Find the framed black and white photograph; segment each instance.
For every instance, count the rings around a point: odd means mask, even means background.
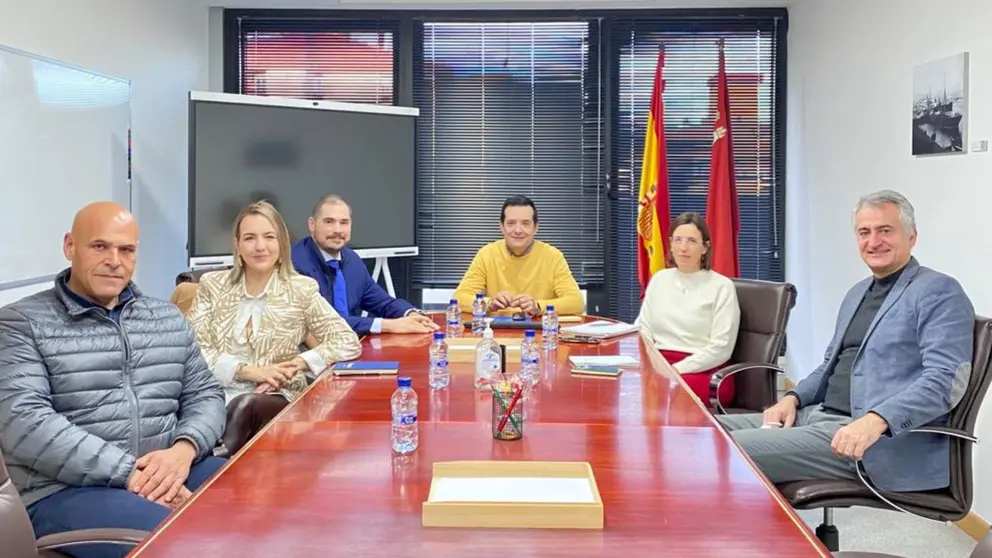
[[[964,153],[966,149],[968,70],[968,53],[964,52],[917,66],[913,69],[913,99],[912,152],[913,156]]]

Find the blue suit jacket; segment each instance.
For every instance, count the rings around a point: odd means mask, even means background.
[[[348,315],[344,317],[351,328],[359,335],[366,335],[370,333],[375,316],[389,319],[402,317],[415,307],[409,302],[391,297],[386,291],[373,280],[364,262],[353,250],[345,248],[341,250],[341,269],[345,276],[347,293]],[[310,237],[306,237],[292,245],[292,262],[297,271],[316,280],[318,284],[320,293],[333,307],[333,286],[336,271],[328,265],[319,248]],[[363,310],[369,313],[368,317],[361,317]]]
[[[970,380],[975,316],[972,304],[960,285],[954,278],[922,266],[913,257],[892,288],[869,328],[851,371],[851,410],[854,420],[872,411],[885,419],[890,430],[865,452],[862,462],[873,483],[885,491],[917,491],[943,488],[949,485],[949,442],[946,436],[906,432],[925,425],[944,425],[951,410],[961,399]],[[833,337],[822,364],[793,390],[803,406],[823,403],[827,381],[837,360],[841,341],[872,280],[868,278],[855,285],[847,294],[840,308]]]

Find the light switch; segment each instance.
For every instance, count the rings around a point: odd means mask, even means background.
[[[970,152],[984,152],[988,151],[988,140],[982,139],[984,140],[975,140],[970,143]]]

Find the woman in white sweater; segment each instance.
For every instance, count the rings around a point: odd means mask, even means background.
[[[710,233],[702,218],[697,213],[683,213],[672,223],[672,234],[667,266],[652,277],[646,290],[637,322],[643,332],[650,337],[654,345],[682,376],[691,389],[708,405],[710,399],[710,376],[728,363],[735,346],[740,322],[740,311],[735,287],[730,279],[709,269]],[[722,383],[718,399],[722,405],[728,405],[735,395],[732,375]]]

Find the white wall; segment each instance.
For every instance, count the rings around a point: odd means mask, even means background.
[[[186,268],[187,176],[187,92],[207,86],[208,19],[206,5],[198,0],[90,0],[79,2],[0,0],[0,43],[132,80],[133,207],[141,229],[137,278],[140,287],[153,296],[166,297],[170,294],[176,273]],[[4,303],[16,294],[28,294],[33,288],[2,294]],[[45,238],[30,241],[61,243],[61,238]]]
[[[992,286],[988,280],[992,265],[992,244],[987,223],[992,212],[992,153],[983,153],[914,159],[911,154],[912,66],[963,51],[971,52],[969,136],[972,140],[992,137],[992,2],[982,0],[832,0],[828,2],[800,0],[790,10],[789,67],[789,121],[787,233],[787,278],[798,286],[800,303],[789,331],[789,366],[794,377],[803,378],[819,361],[832,332],[838,306],[847,288],[868,273],[857,253],[850,213],[859,196],[877,189],[892,188],[905,193],[917,209],[919,239],[915,254],[921,263],[955,276],[964,286],[979,313],[992,316]],[[992,479],[980,472],[992,466],[992,404],[987,404],[979,418],[978,435],[985,440],[976,453],[976,512],[992,521]]]

